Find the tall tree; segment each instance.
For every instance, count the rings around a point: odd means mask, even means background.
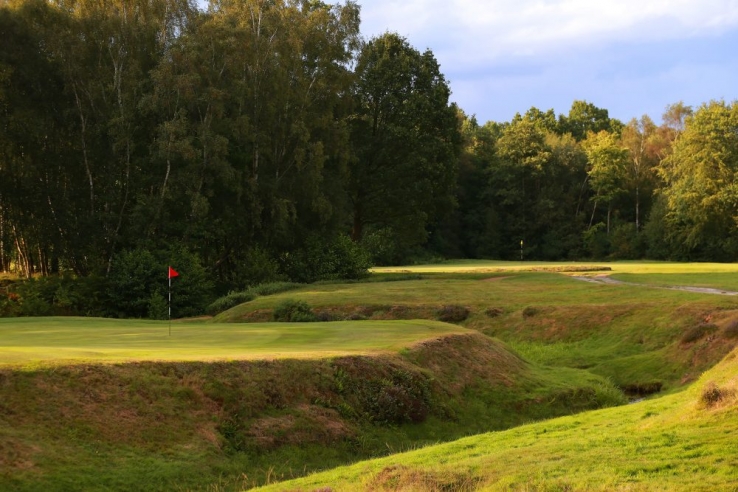
[[[386,33],[367,42],[360,51],[355,72],[357,78],[354,90],[355,108],[351,120],[351,139],[355,157],[351,163],[349,189],[353,218],[352,239],[360,241],[368,228],[389,230],[407,245],[423,243],[426,238],[426,226],[453,208],[456,163],[461,142],[457,110],[449,101],[450,89],[431,50],[421,53],[411,47],[405,39],[395,33]]]
[[[587,138],[588,132],[612,131],[618,133],[622,127],[622,123],[615,119],[610,119],[608,109],[600,108],[589,102],[581,100],[575,100],[572,104],[568,115],[559,115],[559,133],[570,133],[577,141],[581,141]]]
[[[629,160],[628,167],[629,180],[635,194],[635,222],[636,232],[641,230],[641,207],[643,191],[645,186],[648,197],[653,190],[653,168],[658,162],[658,142],[657,127],[648,116],[644,115],[639,119],[632,119],[622,130],[622,143],[628,151]]]
[[[668,234],[686,247],[688,258],[734,260],[738,257],[738,226],[735,221],[738,216],[738,105],[714,101],[703,105],[690,117],[686,117],[683,131],[674,144],[672,152],[661,164],[659,171],[665,185],[661,191],[666,201],[666,221]]]
[[[594,191],[592,199],[594,203],[590,227],[592,226],[598,202],[604,201],[608,204],[607,212],[606,231],[610,233],[612,206],[613,200],[624,191],[624,184],[628,159],[627,150],[621,146],[616,134],[605,131],[601,131],[597,133],[590,132],[583,144],[590,166],[588,173],[590,185]]]

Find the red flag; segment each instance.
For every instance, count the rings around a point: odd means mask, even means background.
[[[171,278],[179,276],[179,273],[176,271],[170,266],[169,267],[168,274],[168,278],[171,279]]]

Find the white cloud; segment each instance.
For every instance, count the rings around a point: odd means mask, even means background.
[[[620,42],[654,41],[701,35],[709,35],[738,26],[738,0],[494,0],[486,1],[460,0],[410,0],[399,2],[392,0],[367,0],[362,3],[362,31],[370,36],[389,30],[405,35],[413,45],[421,49],[428,47],[436,52],[451,49],[468,62],[474,60],[492,60],[507,56],[526,56],[539,55],[562,49],[576,49],[585,45]]]

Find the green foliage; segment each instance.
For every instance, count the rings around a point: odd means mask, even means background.
[[[738,229],[733,218],[737,213],[738,185],[736,180],[738,166],[738,105],[714,101],[700,107],[692,116],[686,119],[683,132],[674,144],[672,153],[662,162],[658,172],[664,181],[663,193],[665,210],[663,217],[664,235],[668,241],[682,249],[670,248],[669,257],[685,256],[691,259],[711,259],[721,261],[731,261],[738,257]]]
[[[304,301],[292,299],[285,299],[276,306],[273,312],[273,317],[274,321],[285,322],[313,322],[318,321],[310,306]]]
[[[168,298],[167,264],[173,266],[180,275],[171,279],[172,303],[172,317],[177,318],[200,315],[204,313],[212,298],[213,284],[197,256],[178,247],[167,254],[158,253],[157,256],[145,249],[139,249],[121,252],[114,259],[108,281],[108,295],[110,312],[117,317],[145,318],[152,315],[156,319],[162,319],[161,299]]]
[[[365,278],[368,274],[368,269],[371,265],[369,256],[359,244],[355,243],[347,236],[338,236],[329,241],[316,235],[311,235],[306,241],[304,247],[284,256],[282,269],[292,281],[302,283],[309,283],[321,280],[352,279],[358,279]]]
[[[434,223],[452,210],[455,201],[453,194],[456,172],[456,161],[460,148],[460,131],[456,107],[449,103],[450,89],[431,50],[420,53],[397,33],[385,33],[369,40],[363,45],[357,59],[353,92],[355,110],[350,119],[351,143],[354,158],[351,163],[348,190],[352,207],[352,239],[359,242],[370,228],[378,230],[388,228],[407,245],[414,246],[427,241],[427,226]]]
[[[21,316],[78,315],[101,316],[108,314],[106,307],[107,303],[108,282],[104,277],[92,276],[79,278],[72,275],[65,274],[34,278],[24,281],[19,281],[8,285],[6,294],[0,298],[0,316]]]

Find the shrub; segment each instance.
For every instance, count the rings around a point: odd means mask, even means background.
[[[682,335],[681,340],[682,343],[691,343],[696,341],[702,338],[707,334],[716,332],[718,328],[715,324],[709,323],[701,323],[690,328]]]
[[[446,305],[439,309],[436,314],[438,320],[449,323],[456,323],[461,322],[467,319],[470,313],[469,309],[463,306],[457,305]]]
[[[539,310],[537,308],[530,306],[523,308],[522,315],[525,319],[526,318],[532,317],[538,314]]]
[[[181,275],[172,281],[172,316],[177,318],[200,315],[205,312],[212,298],[213,285],[201,263],[198,256],[184,249],[175,249],[169,252],[160,252],[152,253],[144,248],[120,252],[114,259],[108,281],[108,295],[111,314],[117,317],[145,318],[152,314],[160,317],[160,308],[155,308],[152,312],[152,304],[160,303],[156,294],[166,299],[168,290],[167,265],[171,265]]]
[[[495,307],[492,307],[485,310],[486,317],[487,316],[491,318],[494,318],[503,314],[503,309]]]
[[[728,388],[722,388],[713,382],[708,382],[703,388],[700,398],[700,403],[708,408],[712,407],[734,396],[735,396],[735,390]]]
[[[316,317],[309,305],[304,301],[292,299],[286,299],[279,304],[275,309],[273,313],[273,318],[275,321],[288,322],[310,322],[317,321]]]
[[[311,235],[301,248],[283,256],[282,261],[282,267],[284,272],[292,281],[306,283],[310,283],[321,280],[354,279],[360,279],[368,276],[368,269],[371,265],[370,257],[362,247],[354,242],[347,236],[338,236],[330,241],[316,235]]]

